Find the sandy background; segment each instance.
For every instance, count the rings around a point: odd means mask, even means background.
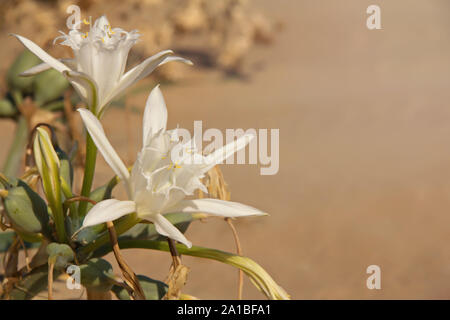
[[[246,61],[254,69],[248,79],[231,79],[216,71],[195,68],[176,86],[162,86],[169,111],[169,127],[181,126],[192,130],[194,120],[203,120],[204,128],[280,128],[280,170],[276,176],[260,176],[258,166],[230,166],[222,168],[232,191],[232,199],[260,208],[270,213],[269,217],[236,221],[245,254],[256,260],[296,299],[450,298],[450,252],[446,246],[450,240],[450,117],[449,98],[450,53],[449,2],[444,0],[370,1],[259,0],[253,4],[270,16],[283,22],[284,28],[271,47],[252,50]],[[236,297],[237,270],[211,261],[184,257],[184,261],[191,269],[185,292],[201,298],[231,299]],[[112,142],[124,159],[140,147],[140,114],[131,114],[131,138],[126,134],[122,110],[112,108],[103,121]],[[186,235],[196,245],[234,251],[232,235],[224,221],[211,219],[206,223],[194,223]],[[124,254],[135,271],[156,278],[164,278],[170,265],[169,254],[128,249]],[[371,4],[380,4],[382,11],[382,30],[370,31],[366,28],[366,7]],[[366,289],[366,267],[373,264],[380,265],[382,272],[382,290]],[[0,160],[4,158],[11,139],[12,122],[1,121]],[[16,40],[9,37],[2,47],[4,57],[21,49]],[[113,174],[100,157],[97,185]],[[264,298],[246,279],[244,298],[259,299]],[[133,97],[131,103],[143,109],[147,92]]]

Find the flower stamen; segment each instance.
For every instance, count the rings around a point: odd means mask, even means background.
[[[178,160],[177,162],[170,164],[167,169],[170,170],[172,169],[173,170],[180,168],[182,168],[182,166],[178,164]]]

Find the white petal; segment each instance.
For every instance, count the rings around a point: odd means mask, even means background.
[[[263,216],[268,214],[250,206],[235,202],[228,201],[216,199],[196,199],[194,200],[183,200],[179,202],[176,206],[169,209],[164,213],[174,213],[178,212],[193,213],[206,213],[219,216],[228,217],[258,216]]]
[[[151,92],[147,100],[143,120],[143,147],[147,146],[149,140],[153,135],[162,130],[165,131],[167,122],[168,114],[166,105],[161,91],[158,84]]]
[[[254,134],[246,134],[234,141],[213,152],[213,153],[205,157],[206,162],[208,165],[204,170],[207,171],[214,166],[221,163],[236,152],[246,147],[247,144],[254,138]]]
[[[60,72],[66,71],[71,69],[65,65],[65,64],[54,58],[47,53],[36,44],[30,40],[26,38],[19,35],[13,34],[12,35],[14,36],[27,48],[44,62],[51,66],[53,68]]]
[[[20,76],[32,76],[52,68],[50,65],[44,62],[29,69],[21,73],[20,72]],[[73,59],[58,59],[58,60],[66,65],[71,69],[75,67]]]
[[[105,15],[103,15],[97,19],[96,20],[94,23],[94,24],[93,28],[97,28],[101,30],[106,30],[104,29],[110,26],[108,19]]]
[[[148,58],[138,65],[126,72],[121,79],[119,83],[108,97],[105,97],[103,104],[105,105],[126,89],[138,81],[147,76],[157,67],[168,62],[174,61],[178,61],[183,62],[187,64],[193,64],[188,60],[184,59],[180,57],[168,57],[174,52],[170,50],[165,50],[167,51],[162,51]]]
[[[130,176],[129,172],[124,164],[108,140],[106,136],[102,126],[99,120],[87,109],[79,108],[78,110],[87,129],[91,137],[99,150],[102,154],[105,160],[117,175],[121,179],[126,183],[126,187],[129,197],[131,198],[130,180]]]
[[[186,239],[186,237],[168,220],[160,214],[155,215],[151,215],[143,218],[149,220],[154,223],[157,232],[160,234],[182,243],[186,245],[188,248],[192,248],[192,243]]]
[[[95,205],[87,214],[84,219],[82,228],[92,226],[110,221],[113,221],[127,214],[132,213],[136,211],[136,207],[134,201],[121,201],[114,199],[108,199],[100,202]]]
[[[166,57],[158,66],[160,66],[166,64],[166,63],[175,61],[182,62],[188,65],[193,65],[192,61],[189,60],[178,56],[168,56],[170,57]]]
[[[63,74],[72,85],[82,99],[87,105],[88,108],[94,112],[97,112],[98,100],[98,88],[96,82],[90,77],[87,74],[75,71],[64,71]]]

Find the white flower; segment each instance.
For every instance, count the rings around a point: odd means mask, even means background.
[[[102,15],[86,33],[73,28],[68,34],[63,33],[54,41],[62,39],[61,44],[72,48],[74,55],[74,59],[55,59],[30,40],[18,35],[14,35],[27,48],[45,62],[22,73],[23,76],[29,76],[53,68],[64,74],[93,113],[99,116],[103,113],[105,106],[127,88],[148,75],[157,67],[171,61],[179,61],[189,64],[193,64],[188,60],[174,56],[171,50],[162,51],[148,58],[141,63],[125,73],[126,64],[129,51],[139,38],[137,31],[127,32],[120,28],[112,29],[106,17]],[[85,19],[84,23],[89,24]]]
[[[153,89],[148,98],[144,114],[143,125],[143,146],[131,171],[131,175],[107,139],[100,122],[91,112],[85,109],[79,109],[83,121],[93,140],[106,161],[118,176],[125,182],[127,191],[130,201],[121,201],[114,199],[105,200],[100,202],[89,211],[84,220],[83,227],[91,226],[113,220],[130,213],[136,212],[139,218],[153,222],[158,233],[178,241],[190,247],[191,243],[186,239],[184,235],[165,218],[164,214],[170,213],[183,212],[191,213],[200,212],[227,217],[235,217],[257,215],[266,215],[258,209],[239,203],[214,199],[199,199],[189,200],[184,198],[194,194],[195,189],[207,190],[200,180],[208,170],[247,145],[253,136],[245,135],[208,155],[204,156],[197,152],[190,142],[180,142],[176,130],[166,131],[167,111],[161,91],[158,86]],[[173,156],[178,152],[181,156]]]

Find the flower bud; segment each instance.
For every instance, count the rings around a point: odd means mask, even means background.
[[[43,128],[38,128],[34,142],[34,152],[35,162],[42,179],[44,190],[52,210],[54,206],[59,205],[54,201],[60,198],[60,186],[59,173],[60,161],[53,147],[48,133]]]
[[[58,237],[60,241],[66,241],[66,237],[64,221],[64,215],[62,209],[61,180],[60,182],[60,161],[54,148],[47,132],[42,128],[37,128],[37,130],[33,148],[36,165],[42,179],[43,187],[47,200],[53,216]]]

